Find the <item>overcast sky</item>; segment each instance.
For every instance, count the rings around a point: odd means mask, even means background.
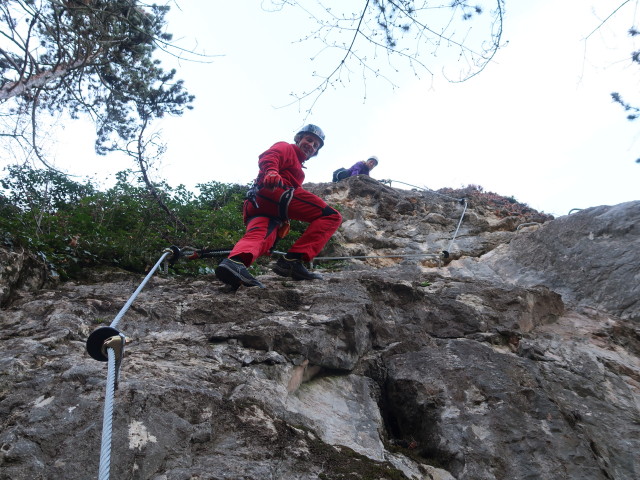
[[[630,100],[637,100],[640,69],[630,63],[631,52],[638,49],[626,32],[632,25],[638,27],[634,0],[585,41],[587,37],[620,2],[605,0],[537,0],[533,3],[507,0],[502,41],[506,44],[482,73],[463,83],[448,83],[439,70],[419,78],[408,68],[393,77],[398,89],[383,80],[353,75],[349,81],[322,94],[309,116],[296,106],[277,108],[290,102],[290,93],[309,90],[316,82],[311,73],[330,71],[329,59],[309,60],[318,50],[318,43],[297,42],[315,26],[306,13],[291,7],[279,12],[265,12],[261,7],[270,1],[183,0],[170,16],[168,28],[180,45],[213,56],[203,63],[183,61],[176,65],[178,75],[196,97],[195,109],[179,118],[163,120],[159,126],[168,149],[154,178],[175,186],[182,184],[195,191],[195,184],[212,180],[247,184],[257,175],[257,156],[276,141],[290,140],[304,121],[318,124],[327,134],[326,144],[318,156],[307,162],[307,182],[330,181],[332,171],[377,154],[381,164],[371,173],[374,178],[395,180],[433,189],[474,185],[510,197],[558,217],[573,209],[640,199],[640,165],[634,162],[640,155],[640,123],[627,121],[622,107],[611,102],[610,92],[618,91]],[[87,126],[75,125],[62,136],[56,162],[64,168],[103,178],[132,164],[116,157],[96,158],[92,153],[93,136]],[[364,2],[352,0],[343,4],[360,5]]]

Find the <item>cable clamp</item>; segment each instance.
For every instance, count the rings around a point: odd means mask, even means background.
[[[117,362],[123,358],[124,354],[124,349],[126,342],[126,337],[121,334],[107,338],[103,343],[101,351],[104,356],[108,356],[107,351],[108,348],[112,348],[116,356],[116,360]]]

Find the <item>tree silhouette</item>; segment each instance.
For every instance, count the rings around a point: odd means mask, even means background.
[[[168,114],[179,115],[192,106],[193,97],[185,90],[182,80],[175,80],[176,70],[164,71],[153,55],[157,47],[171,41],[171,35],[163,31],[168,6],[146,5],[134,0],[3,0],[0,7],[0,135],[31,151],[47,166],[47,161],[39,146],[39,131],[43,113],[57,114],[65,111],[73,118],[86,113],[93,119],[97,127],[96,151],[101,154],[120,148],[118,144],[136,140],[140,125]]]

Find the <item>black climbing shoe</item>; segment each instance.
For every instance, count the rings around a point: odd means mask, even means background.
[[[322,279],[322,276],[318,274],[309,272],[299,259],[289,260],[284,257],[280,257],[272,269],[278,275],[285,277],[290,277],[296,280],[313,280]]]
[[[236,288],[242,285],[249,287],[256,286],[261,288],[265,288],[264,285],[251,275],[244,264],[232,260],[228,258],[221,261],[215,271],[217,278],[223,282]]]

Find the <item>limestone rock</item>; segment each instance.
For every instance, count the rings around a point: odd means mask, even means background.
[[[500,216],[487,205],[460,202],[426,192],[396,189],[356,176],[344,182],[309,186],[342,209],[345,224],[322,256],[365,256],[334,265],[322,260],[324,281],[296,282],[270,274],[260,276],[267,289],[242,288],[229,294],[214,277],[184,278],[156,273],[117,326],[128,339],[115,393],[111,456],[111,478],[167,480],[198,479],[400,479],[461,480],[538,478],[604,480],[640,479],[640,343],[638,293],[640,274],[639,224],[640,202],[598,207],[551,220],[533,216]],[[87,275],[87,282],[42,283],[3,298],[0,365],[0,480],[81,479],[98,477],[107,364],[88,357],[85,340],[96,329],[110,324],[142,280],[139,276],[116,270]],[[21,265],[9,248],[3,254],[5,268]]]

